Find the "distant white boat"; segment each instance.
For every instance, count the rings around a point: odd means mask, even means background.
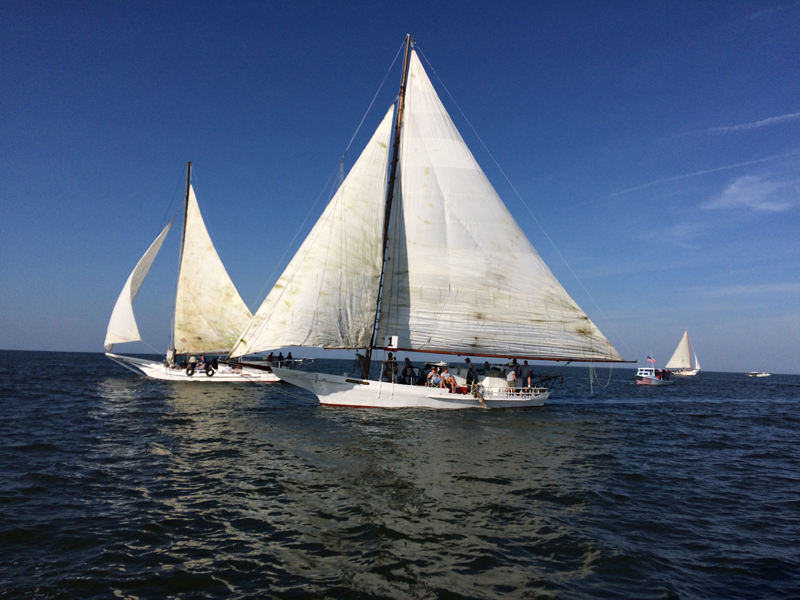
[[[251,381],[270,383],[281,381],[270,369],[267,363],[260,362],[261,368],[250,368],[233,364],[222,364],[210,356],[227,354],[252,317],[227,273],[215,249],[201,215],[191,182],[191,163],[188,163],[178,282],[175,303],[173,339],[165,361],[156,361],[110,353],[115,344],[141,340],[133,311],[132,304],[174,220],[167,225],[141,258],[130,275],[113,309],[104,344],[108,358],[127,369],[153,379],[181,381],[234,382]],[[294,367],[299,361],[289,361],[279,366]],[[204,363],[198,359],[203,355],[210,355]],[[179,355],[186,357],[180,362],[176,362]]]
[[[669,371],[665,369],[657,369],[653,367],[640,367],[637,372],[635,379],[637,385],[661,386],[668,385],[675,383],[669,379]]]
[[[687,328],[674,353],[664,368],[671,370],[673,375],[682,376],[694,376],[701,370],[695,351],[694,356],[694,366],[692,363],[692,356]]]
[[[767,377],[771,376],[771,374],[761,371],[763,372],[751,372],[747,373],[748,378],[749,377]]]

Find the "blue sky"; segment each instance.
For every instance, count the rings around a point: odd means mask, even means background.
[[[664,365],[687,327],[705,370],[800,373],[800,4],[796,2],[338,2],[136,3],[11,1],[0,4],[0,63],[2,70],[0,136],[0,349],[101,351],[109,314],[131,268],[181,203],[185,161],[195,163],[195,192],[218,251],[246,303],[255,309],[330,197],[326,185],[408,32],[417,40],[424,64],[467,143],[529,238],[564,286],[624,356],[642,361],[651,353]],[[178,236],[171,234],[134,306],[143,338],[160,352],[167,346],[176,275]],[[348,170],[398,91],[399,65],[394,66],[344,160]],[[520,200],[462,117],[450,93],[521,196]],[[130,344],[119,351],[150,352],[145,344]]]

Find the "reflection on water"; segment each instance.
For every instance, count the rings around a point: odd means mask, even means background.
[[[798,588],[796,540],[800,534],[796,489],[800,481],[798,378],[777,379],[773,388],[752,387],[726,375],[702,374],[692,384],[672,386],[659,396],[630,384],[633,374],[615,370],[607,387],[588,392],[588,370],[568,370],[565,384],[543,409],[512,411],[392,411],[321,408],[308,393],[292,389],[304,402],[280,393],[286,386],[158,383],[124,372],[101,356],[72,355],[64,372],[48,356],[50,377],[34,383],[5,382],[15,401],[3,400],[0,506],[0,555],[11,567],[0,572],[0,582],[8,597],[57,596],[67,590],[79,597],[163,597],[311,596],[322,597],[589,597],[597,594],[626,598],[776,596]],[[319,361],[314,366],[341,373],[342,363]],[[762,402],[742,402],[744,395]]]

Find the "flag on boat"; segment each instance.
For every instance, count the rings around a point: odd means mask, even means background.
[[[657,361],[653,358],[650,356],[647,357],[647,362],[656,363]]]

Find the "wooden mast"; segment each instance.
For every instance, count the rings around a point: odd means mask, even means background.
[[[179,257],[178,276],[176,286],[176,300],[173,312],[172,341],[172,350],[174,351],[175,346],[174,331],[176,319],[177,305],[177,292],[180,281],[180,275],[181,271],[184,248],[189,205],[190,183],[192,162],[187,162],[186,185],[184,204],[184,214]]]
[[[379,320],[379,313],[384,282],[386,258],[388,246],[388,235],[395,185],[397,167],[399,156],[400,135],[401,131],[410,51],[413,40],[410,34],[407,34],[404,62],[398,101],[398,108],[389,179],[388,183],[384,225],[382,263],[379,289],[370,347],[366,351],[362,366],[362,379],[368,379],[371,361],[372,350],[376,344],[375,337]]]

